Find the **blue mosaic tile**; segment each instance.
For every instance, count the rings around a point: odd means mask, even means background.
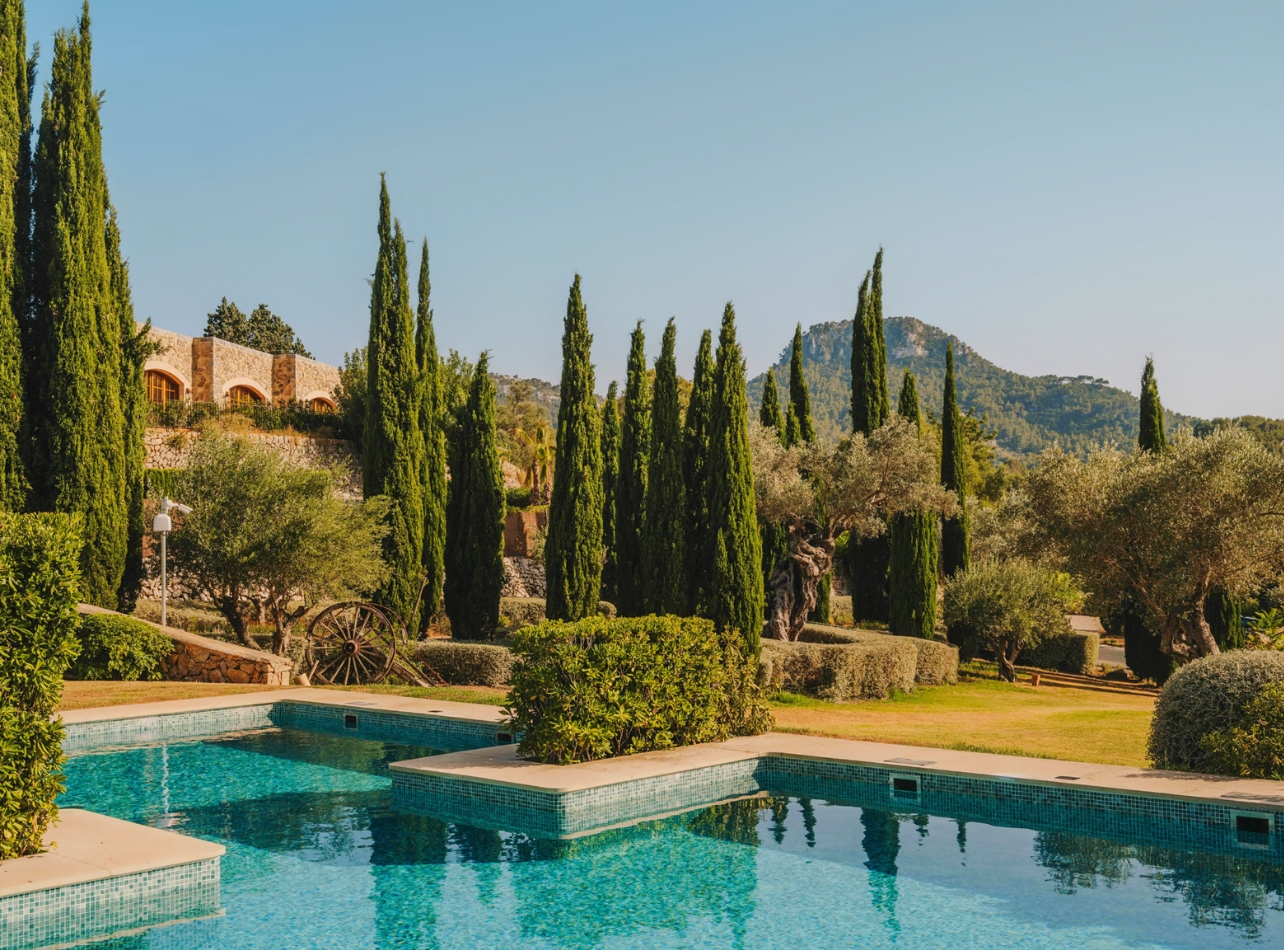
[[[209,916],[220,911],[220,860],[216,858],[171,867],[0,898],[0,950],[26,950],[89,941],[179,920]]]
[[[489,747],[499,744],[499,738],[504,729],[500,723],[471,721],[411,713],[381,710],[351,705],[338,706],[290,701],[275,704],[269,715],[272,725],[326,733],[355,735],[365,739],[395,742],[443,750],[460,751]]]
[[[66,724],[62,749],[67,753],[97,750],[116,746],[153,744],[158,742],[270,727],[273,703],[184,712],[160,715]]]

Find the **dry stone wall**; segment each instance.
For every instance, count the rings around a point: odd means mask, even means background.
[[[505,578],[501,596],[510,597],[525,598],[529,597],[542,598],[546,597],[546,583],[543,565],[525,557],[504,557]]]
[[[341,492],[346,497],[354,500],[362,498],[360,461],[355,454],[353,444],[344,440],[256,432],[248,433],[245,437],[276,452],[293,464],[304,466],[340,465],[347,469],[349,476]],[[147,468],[181,468],[186,466],[188,455],[199,432],[191,429],[148,428],[145,435]]]

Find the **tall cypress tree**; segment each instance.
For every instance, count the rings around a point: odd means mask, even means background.
[[[599,598],[602,566],[603,504],[602,424],[596,401],[594,371],[590,354],[592,340],[577,273],[569,293],[563,340],[563,359],[558,420],[558,460],[549,512],[545,551],[547,618],[557,620],[576,620],[595,614]]]
[[[651,433],[651,415],[644,347],[644,336],[640,320],[632,334],[624,397],[616,496],[617,609],[620,616],[638,616],[646,612],[645,571],[642,534],[644,521]]]
[[[796,326],[791,355],[790,401],[798,420],[800,434],[803,441],[808,443],[815,442],[816,434],[811,412],[810,399],[803,366],[803,340],[800,322]]]
[[[416,353],[414,317],[410,301],[406,246],[400,223],[392,219],[386,182],[381,174],[378,232],[380,246],[372,286],[367,357],[368,364],[367,413],[363,438],[364,467],[363,484],[365,497],[387,496],[391,502],[390,527],[383,554],[393,573],[374,599],[389,608],[411,629],[418,630],[418,618],[414,613],[421,587],[424,522],[423,486],[425,449],[420,424],[420,375]]]
[[[23,278],[29,230],[29,199],[24,193],[29,186],[30,106],[23,0],[0,0],[0,510],[19,511],[25,506],[27,489],[22,447],[24,405],[22,325],[25,321],[26,303]]]
[[[683,447],[684,457],[684,478],[687,500],[685,553],[688,586],[687,603],[694,614],[706,615],[711,579],[712,536],[709,519],[708,492],[711,418],[714,394],[714,366],[710,330],[705,330],[701,337],[693,369],[692,389],[684,421]]]
[[[889,575],[889,629],[893,634],[929,638],[934,637],[937,605],[938,548],[936,515],[931,512],[915,512],[893,516],[891,527]],[[914,424],[922,437],[923,424],[915,378],[907,368],[904,374],[897,413]]]
[[[447,493],[444,421],[445,406],[441,378],[441,364],[436,344],[432,310],[428,243],[423,240],[419,278],[415,348],[421,387],[419,421],[424,444],[421,490],[423,494],[424,523],[421,564],[426,583],[421,601],[420,628],[423,632],[441,608],[443,589],[446,534],[446,507]]]
[[[602,408],[602,429],[601,450],[603,466],[603,539],[604,557],[601,584],[601,598],[613,604],[617,599],[616,576],[616,505],[615,492],[619,469],[620,426],[617,383],[613,379],[608,388],[607,395]]]
[[[774,373],[774,369],[769,368],[764,385],[759,415],[759,421],[764,426],[774,428],[782,441],[785,434],[785,423],[781,408],[777,384]]]
[[[962,430],[961,414],[957,402],[953,345],[951,341],[947,344],[942,429],[941,485],[957,494],[961,512],[957,517],[943,519],[941,540],[941,562],[943,575],[948,578],[957,572],[968,568],[970,561],[969,526],[966,506],[967,484],[965,461],[966,447]]]
[[[125,565],[129,519],[121,381],[123,351],[120,319],[111,297],[111,272],[107,251],[107,189],[101,154],[100,102],[92,86],[90,23],[86,4],[76,31],[58,31],[51,74],[43,102],[39,142],[34,167],[31,355],[35,364],[29,378],[34,396],[27,405],[40,409],[30,428],[37,441],[28,469],[34,507],[83,515],[82,597],[101,606],[116,608]]]
[[[1147,357],[1141,380],[1139,435],[1139,447],[1144,451],[1159,453],[1165,451],[1166,443],[1162,405],[1159,396],[1152,357]]]
[[[748,440],[748,411],[743,358],[736,339],[734,307],[729,302],[724,309],[715,369],[709,444],[708,483],[708,511],[713,540],[713,570],[707,614],[720,630],[739,630],[750,653],[756,656],[759,649],[764,607],[761,545],[756,514],[751,455]]]
[[[482,352],[472,377],[467,402],[461,415],[457,447],[458,470],[452,472],[458,507],[451,523],[456,535],[447,538],[447,553],[445,600],[453,636],[463,639],[479,639],[493,636],[498,626],[500,598],[504,581],[503,542],[506,502],[496,442],[495,387],[488,371],[488,353]]]
[[[652,406],[652,432],[642,538],[645,573],[644,610],[656,614],[683,614],[687,611],[685,565],[685,531],[683,523],[686,503],[683,470],[682,423],[680,410],[675,352],[676,342],[676,322],[671,317],[664,332],[661,355],[657,360]]]

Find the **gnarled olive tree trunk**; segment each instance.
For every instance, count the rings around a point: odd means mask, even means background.
[[[769,581],[772,596],[771,613],[767,626],[768,636],[775,639],[790,641],[797,639],[817,601],[820,579],[832,569],[835,546],[834,538],[827,530],[806,536],[799,530],[791,529],[788,554],[775,566]]]

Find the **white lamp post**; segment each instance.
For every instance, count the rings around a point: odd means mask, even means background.
[[[161,572],[160,581],[162,600],[162,609],[161,626],[167,626],[167,536],[172,527],[169,511],[173,510],[183,514],[191,513],[192,508],[172,501],[166,497],[162,499],[160,512],[155,517],[153,523],[153,532],[161,535]]]

